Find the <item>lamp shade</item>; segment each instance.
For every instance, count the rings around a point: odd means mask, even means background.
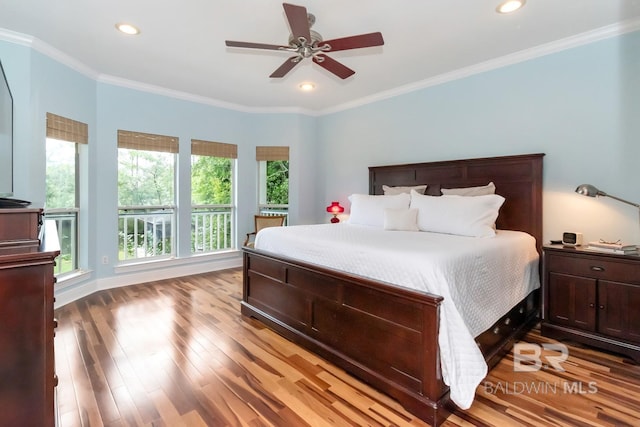
[[[329,213],[336,215],[344,212],[344,207],[341,206],[338,201],[333,201],[330,206],[327,207],[326,210]]]
[[[581,184],[576,188],[575,192],[579,194],[591,197],[602,196],[607,196],[607,194],[601,191],[594,186],[590,184]]]

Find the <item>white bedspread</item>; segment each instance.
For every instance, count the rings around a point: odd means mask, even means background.
[[[441,312],[439,339],[443,380],[450,388],[450,398],[462,409],[470,408],[477,387],[487,374],[487,365],[473,338],[490,326],[533,290],[539,287],[538,257],[533,236],[521,232],[498,230],[494,238],[476,238],[424,232],[386,231],[380,228],[341,223],[267,228],[259,232],[255,241],[255,248],[261,250],[437,295],[444,297]]]

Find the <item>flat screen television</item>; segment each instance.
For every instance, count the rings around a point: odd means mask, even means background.
[[[4,70],[0,61],[0,157],[0,198],[13,196],[13,99]]]

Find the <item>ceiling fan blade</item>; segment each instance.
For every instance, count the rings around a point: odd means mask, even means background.
[[[354,74],[356,72],[337,61],[323,54],[318,54],[312,58],[314,62],[342,79],[345,79]]]
[[[275,45],[269,44],[256,43],[248,42],[234,41],[226,40],[225,42],[226,46],[230,47],[249,48],[259,49],[276,50],[280,50],[284,48],[288,48],[288,46]]]
[[[326,40],[320,43],[323,44],[327,44],[331,46],[330,52],[353,49],[384,45],[384,41],[381,32],[375,32],[373,33],[363,34],[330,40]]]
[[[282,78],[290,71],[299,63],[302,62],[299,60],[295,61],[300,57],[294,56],[288,59],[276,70],[269,76],[272,78]]]
[[[283,3],[283,5],[292,34],[296,40],[302,37],[310,44],[311,42],[310,28],[306,8],[301,6],[294,5],[286,3]]]

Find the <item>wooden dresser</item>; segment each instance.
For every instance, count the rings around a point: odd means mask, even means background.
[[[543,272],[543,319],[541,325],[542,335],[558,339],[568,339],[626,355],[640,364],[640,256],[630,255],[617,255],[558,245],[549,245],[544,247]]]
[[[0,426],[30,426],[47,427],[56,425],[54,392],[57,381],[55,374],[54,345],[54,260],[60,252],[54,221],[47,221],[42,225],[42,209],[22,209],[0,209]]]

